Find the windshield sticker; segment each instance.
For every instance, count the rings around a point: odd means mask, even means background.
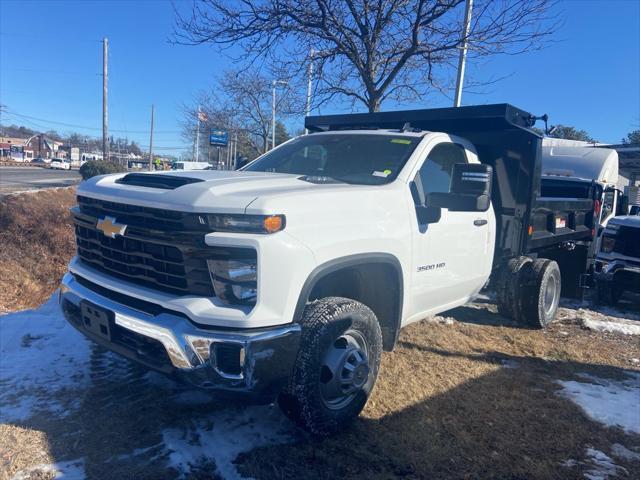
[[[380,171],[374,171],[372,174],[372,176],[381,177],[385,178],[389,176],[392,172],[393,171],[386,169],[388,170]]]
[[[411,140],[396,138],[392,139],[391,138],[391,143],[402,144],[411,144]]]

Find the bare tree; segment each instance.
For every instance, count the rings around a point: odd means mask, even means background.
[[[203,128],[222,128],[238,135],[240,155],[252,158],[265,152],[268,148],[271,135],[272,109],[272,81],[255,70],[227,71],[211,93],[200,94],[196,100],[206,117]],[[289,85],[279,85],[276,97],[276,110],[279,118],[285,118],[303,113],[302,103]],[[185,107],[186,122],[183,131],[183,138],[193,141],[197,115],[197,107]],[[276,121],[276,143],[286,140],[286,132],[281,121]]]
[[[340,96],[362,103],[371,111],[378,111],[383,101],[389,98],[400,100],[422,98],[429,89],[442,87],[440,75],[448,78],[463,40],[462,18],[465,0],[195,0],[190,15],[182,15],[176,11],[175,40],[180,43],[193,44],[212,43],[224,49],[233,46],[242,49],[238,59],[253,63],[257,60],[266,59],[291,78],[303,76],[308,64],[309,50],[314,48],[319,81],[316,87],[317,99],[324,101]],[[554,0],[476,0],[468,40],[472,56],[481,57],[502,53],[515,54],[542,47],[557,27],[557,20],[550,19],[549,9]]]

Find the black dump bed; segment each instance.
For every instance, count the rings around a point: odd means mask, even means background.
[[[412,128],[457,135],[466,138],[474,144],[481,162],[491,165],[494,171],[492,200],[497,220],[497,230],[495,264],[516,256],[556,246],[566,241],[592,241],[593,202],[582,199],[540,199],[541,165],[541,137],[531,129],[535,120],[531,114],[508,104],[495,104],[490,105],[341,115],[315,116],[305,118],[305,127],[311,132],[354,129],[400,129],[408,122]]]

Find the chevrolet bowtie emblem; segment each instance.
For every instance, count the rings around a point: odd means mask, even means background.
[[[99,230],[106,236],[112,238],[116,238],[117,235],[123,236],[126,230],[127,225],[118,223],[114,217],[106,216],[98,220],[96,227]]]

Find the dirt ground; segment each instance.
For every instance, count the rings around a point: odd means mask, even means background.
[[[601,378],[620,378],[627,369],[636,369],[640,346],[639,339],[596,333],[582,328],[574,310],[562,309],[559,321],[546,332],[518,328],[498,315],[494,304],[480,303],[459,308],[439,317],[410,326],[402,332],[398,350],[384,355],[381,373],[373,395],[361,417],[348,433],[326,440],[306,439],[288,447],[269,447],[255,450],[239,459],[240,472],[256,478],[359,478],[380,479],[400,476],[404,478],[582,478],[585,469],[562,467],[564,461],[583,458],[585,446],[590,445],[606,452],[616,443],[640,447],[640,437],[628,435],[618,429],[608,429],[588,419],[577,406],[558,395],[557,379],[571,379],[577,375],[591,374]],[[625,464],[630,478],[640,478],[640,463]]]
[[[68,377],[64,388],[51,389],[42,382],[27,387],[14,380],[0,383],[7,394],[0,398],[7,413],[20,402],[30,405],[28,417],[18,420],[3,420],[0,430],[0,479],[5,480],[20,472],[19,478],[37,479],[54,478],[41,465],[81,462],[85,478],[182,478],[201,479],[234,478],[239,474],[260,479],[285,478],[345,478],[562,479],[582,478],[592,467],[585,449],[594,448],[611,456],[617,444],[640,454],[640,435],[605,426],[588,418],[576,404],[561,395],[558,380],[593,378],[619,380],[639,370],[640,344],[637,336],[596,332],[583,328],[581,315],[592,311],[562,308],[559,321],[545,332],[518,328],[498,315],[491,300],[465,306],[405,328],[396,351],[384,355],[380,376],[370,401],[360,418],[345,432],[329,439],[315,439],[294,428],[274,406],[250,406],[201,393],[150,372],[86,342],[87,359],[67,357],[73,368],[55,376],[52,383]],[[32,350],[35,363],[40,358],[57,370],[56,359],[46,358],[47,342],[35,333],[22,338],[23,348]],[[640,478],[639,460],[616,458],[617,478]],[[638,313],[621,311],[617,316],[639,318]],[[85,341],[70,328],[61,335],[77,335],[77,342]]]
[[[313,438],[296,429],[274,406],[252,406],[200,392],[148,371],[86,341],[60,318],[53,298],[37,311],[0,315],[0,334],[10,322],[22,325],[19,337],[2,343],[9,346],[0,358],[0,479],[53,479],[58,469],[68,473],[65,478],[208,479],[250,477],[258,479],[289,478],[333,478],[576,479],[592,475],[594,463],[588,452],[595,450],[616,459],[609,475],[591,478],[640,478],[640,435],[598,423],[564,395],[559,381],[616,382],[640,374],[640,336],[586,329],[586,319],[640,319],[640,304],[637,299],[616,310],[595,308],[565,300],[555,324],[545,331],[522,328],[498,315],[494,303],[488,298],[404,328],[396,351],[385,354],[376,387],[362,415],[344,433],[328,439]],[[73,200],[73,190],[59,190],[4,198],[0,210],[0,304],[6,312],[37,306],[51,295],[74,248],[67,211]],[[626,456],[614,455],[620,445],[632,452]],[[51,321],[50,330],[38,330],[39,323]]]

